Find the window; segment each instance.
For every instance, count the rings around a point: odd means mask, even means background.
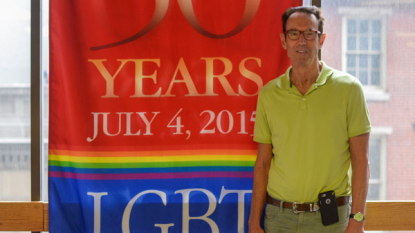
[[[31,103],[36,100],[31,100],[31,1],[27,0],[18,0],[14,1],[0,1],[0,31],[4,32],[0,38],[0,43],[4,45],[0,54],[0,182],[1,186],[0,193],[0,201],[29,201],[31,198],[31,159]],[[42,145],[44,157],[43,164],[42,180],[43,196],[42,200],[47,200],[47,167],[48,95],[48,11],[49,0],[42,0],[42,20],[43,25],[42,32],[42,67],[41,84],[43,91],[43,114],[42,118],[43,130],[43,138]]]
[[[381,11],[365,8],[339,8],[339,12],[343,15],[342,32],[342,70],[343,70],[358,78],[364,87],[368,100],[388,100],[389,96],[386,92],[386,15],[390,11]]]
[[[392,132],[392,128],[388,127],[373,127],[370,139],[369,146],[370,177],[369,184],[368,200],[385,200],[387,192],[386,187],[386,180],[387,174],[386,170],[387,150],[387,138]]]
[[[354,76],[357,76],[363,85],[370,86],[377,88],[381,88],[380,71],[381,49],[381,20],[377,19],[349,19],[347,21],[347,30],[346,71]]]
[[[0,182],[1,186],[0,193],[0,201],[29,201],[31,192],[30,189],[30,177],[31,173],[30,164],[30,126],[30,35],[30,1],[0,1],[0,29],[2,36],[0,36],[0,42],[3,46],[0,55]]]

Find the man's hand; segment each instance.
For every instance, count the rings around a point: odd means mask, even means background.
[[[249,233],[264,233],[264,230],[258,225],[260,224],[253,225],[249,224]]]
[[[352,219],[349,219],[349,223],[347,229],[346,227],[345,233],[363,233],[364,231],[364,222],[358,222]]]

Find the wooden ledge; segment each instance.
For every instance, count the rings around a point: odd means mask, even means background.
[[[0,202],[0,231],[44,231],[44,207],[45,203],[41,202]]]
[[[376,231],[406,231],[415,230],[415,201],[388,201],[376,202],[368,201],[367,204],[366,211],[365,230]]]
[[[415,201],[389,201],[375,202],[369,201],[367,205],[365,225],[365,230],[372,231],[406,231],[415,230]],[[48,216],[48,203],[38,202],[0,202],[0,231],[48,231],[48,225],[49,221]]]

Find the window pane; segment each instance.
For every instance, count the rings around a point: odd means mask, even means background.
[[[0,182],[1,186],[0,193],[1,201],[30,201],[30,147],[29,140],[27,140],[26,143],[11,142],[7,143],[0,143]]]
[[[359,29],[360,34],[367,34],[369,30],[369,25],[367,20],[361,20],[360,23],[360,31]]]
[[[367,36],[362,36],[361,38],[360,36],[359,43],[359,49],[365,51],[369,49],[369,41]]]
[[[356,55],[347,55],[347,67],[350,68],[355,68],[356,66]]]
[[[351,19],[347,20],[347,25],[348,23],[347,30],[350,35],[351,34],[355,34],[357,30],[356,29],[356,20],[352,20]]]
[[[359,71],[359,75],[358,77],[360,81],[363,85],[366,85],[370,84],[368,82],[368,72],[366,71]]]
[[[0,60],[0,156],[0,201],[30,201],[31,192],[30,191],[30,101],[30,1],[0,1],[0,44],[5,45],[1,47]]]
[[[380,189],[379,184],[370,184],[369,187],[367,198],[369,200],[379,200],[380,198]]]
[[[379,20],[373,20],[372,23],[372,33],[375,34],[380,34],[381,32],[381,21]]]
[[[372,55],[371,58],[371,67],[375,69],[379,69],[380,67],[380,55]]]
[[[380,163],[381,143],[381,139],[377,137],[373,137],[370,139],[369,148],[369,152],[370,172],[370,178],[373,179],[379,179],[380,177]]]
[[[356,76],[356,72],[353,70],[349,70],[347,71],[350,75],[355,76]]]
[[[366,55],[360,55],[359,58],[359,68],[368,68],[368,57],[370,56]]]
[[[350,50],[356,50],[356,37],[354,36],[349,36],[347,40],[347,49]]]
[[[372,50],[375,51],[380,51],[381,47],[381,38],[379,37],[372,37]]]
[[[371,74],[371,85],[376,86],[380,86],[380,72],[378,71],[372,71]]]

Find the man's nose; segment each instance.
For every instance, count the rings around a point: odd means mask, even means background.
[[[300,33],[299,39],[298,39],[300,44],[306,44],[306,40],[304,34],[305,33]]]

